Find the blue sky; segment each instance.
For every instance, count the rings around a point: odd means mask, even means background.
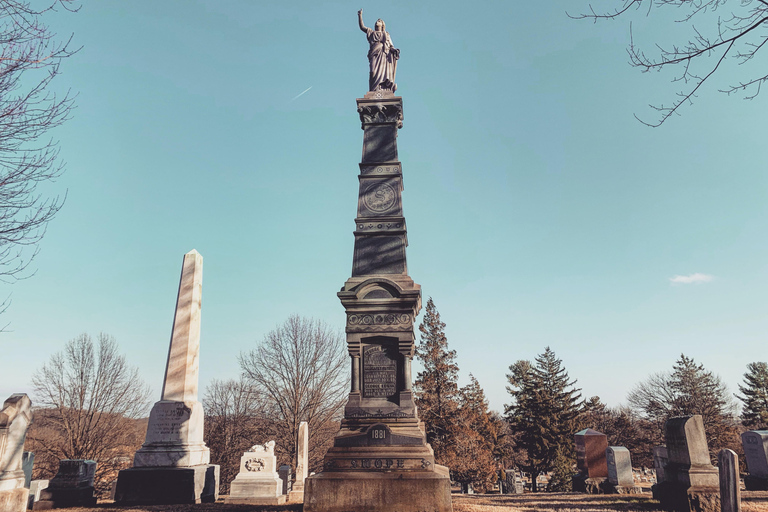
[[[748,362],[764,360],[768,279],[768,186],[763,155],[765,94],[750,102],[716,92],[748,70],[731,66],[676,117],[657,130],[642,126],[632,114],[653,118],[647,104],[671,101],[678,88],[665,73],[642,74],[627,64],[628,21],[595,24],[569,19],[564,12],[586,8],[587,2],[452,2],[180,1],[87,2],[77,14],[55,14],[48,22],[84,49],[65,63],[58,87],[79,93],[74,118],[56,132],[68,171],[45,192],[67,194],[66,205],[50,225],[35,264],[36,276],[3,288],[14,300],[2,319],[11,324],[0,338],[3,366],[0,395],[30,391],[30,374],[70,339],[83,332],[112,334],[159,398],[183,253],[195,248],[204,256],[201,390],[212,379],[238,376],[236,357],[293,313],[314,317],[342,330],[345,313],[335,294],[350,275],[362,135],[354,101],[367,90],[367,42],[357,26],[356,11],[362,7],[369,27],[381,16],[401,54],[397,78],[406,116],[398,141],[404,175],[409,273],[441,312],[451,348],[457,350],[462,385],[474,373],[497,411],[504,407],[507,367],[519,359],[532,359],[550,345],[586,396],[598,395],[611,406],[623,403],[630,388],[653,372],[670,369],[682,351],[716,373],[735,391]],[[685,29],[642,15],[634,17],[634,41],[648,47]],[[698,273],[713,277],[708,282],[674,283],[670,279]]]

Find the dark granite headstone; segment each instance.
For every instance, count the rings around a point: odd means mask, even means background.
[[[577,466],[580,472],[590,478],[608,478],[608,471],[605,451],[608,447],[606,435],[591,429],[587,428],[575,434],[575,441],[577,460]]]
[[[663,509],[681,512],[720,512],[720,500],[718,471],[710,461],[703,421],[701,415],[673,417],[666,421],[664,430],[669,459],[664,469],[665,480],[653,486],[654,498],[659,499]]]
[[[742,444],[749,473],[745,480],[745,487],[749,490],[768,490],[768,430],[755,430],[742,433]]]
[[[666,446],[658,446],[653,448],[653,453],[654,467],[656,479],[656,482],[659,483],[665,480],[664,468],[668,462],[668,451]]]
[[[90,460],[65,459],[60,461],[58,473],[49,482],[48,487],[40,492],[40,500],[34,503],[33,510],[45,510],[53,508],[78,507],[95,506],[97,500],[94,494],[94,481],[97,462]]]

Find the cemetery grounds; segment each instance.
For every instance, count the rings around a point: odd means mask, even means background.
[[[590,495],[579,493],[542,493],[518,495],[483,494],[468,495],[452,493],[453,512],[460,512],[662,512],[657,501],[652,500],[649,493],[637,495]],[[116,506],[111,502],[100,502],[98,506],[93,508],[69,508],[67,512],[116,512],[120,511],[143,512],[301,512],[303,507],[299,504],[291,504],[272,506],[234,505],[221,503],[221,497],[218,503],[191,505]],[[768,512],[768,491],[742,491],[742,512]]]

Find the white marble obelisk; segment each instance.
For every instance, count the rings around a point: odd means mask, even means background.
[[[134,467],[187,467],[209,464],[210,453],[203,440],[203,410],[198,398],[198,382],[200,335],[203,258],[195,249],[184,256],[161,400],[155,403],[151,411],[145,442],[134,456]]]
[[[288,496],[288,502],[294,502],[303,503],[304,495],[304,487],[305,481],[308,475],[308,422],[301,422],[299,426],[297,444],[296,474],[292,489]]]

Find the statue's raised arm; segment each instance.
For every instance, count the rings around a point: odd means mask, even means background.
[[[360,29],[365,33],[370,46],[368,56],[370,69],[369,78],[369,91],[389,91],[394,93],[397,88],[395,81],[396,69],[400,51],[394,47],[390,36],[386,29],[384,21],[380,19],[376,21],[374,30],[364,26],[362,9],[357,12]]]

